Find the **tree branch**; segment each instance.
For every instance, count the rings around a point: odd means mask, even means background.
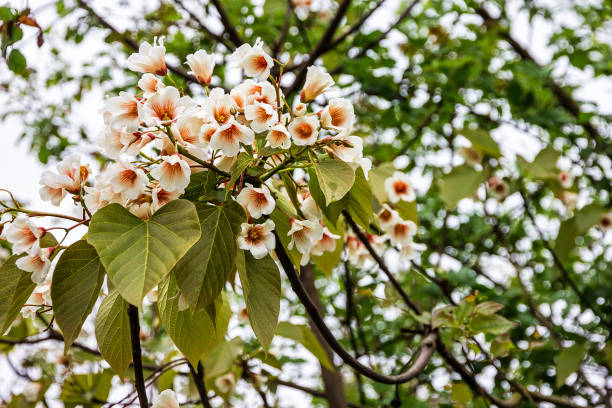
[[[419,353],[413,364],[408,370],[401,374],[397,375],[384,375],[362,364],[356,359],[338,342],[325,323],[318,310],[308,295],[298,276],[296,271],[291,261],[283,247],[277,233],[275,231],[276,243],[276,253],[283,268],[291,284],[292,288],[304,306],[309,316],[317,327],[326,341],[337,355],[348,365],[358,372],[375,381],[387,384],[399,384],[407,382],[414,378],[424,370],[434,351],[437,334],[433,332],[427,335],[422,341],[419,347]]]
[[[244,42],[236,30],[235,26],[234,26],[219,0],[211,0],[216,9],[219,14],[222,23],[228,35],[231,42],[237,47],[241,46]]]
[[[389,270],[383,260],[376,252],[366,237],[346,210],[342,210],[343,215],[352,229],[371,255],[390,281],[392,285],[409,308],[418,315],[421,314],[419,306],[411,300],[407,294]]]
[[[135,387],[137,391],[141,408],[148,408],[148,403],[145,384],[144,383],[144,379],[142,361],[140,342],[140,328],[138,308],[136,306],[129,304],[127,312],[129,317],[132,352],[134,366],[135,380]]]
[[[197,372],[194,368],[191,363],[188,363],[189,369],[199,394],[202,406],[205,408],[212,408],[212,407],[209,401],[207,392],[204,381],[204,369],[201,363],[202,362],[198,362],[197,367]]]

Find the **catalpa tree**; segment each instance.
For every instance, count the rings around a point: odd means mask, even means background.
[[[61,113],[50,124],[40,115],[25,134],[43,162],[54,156],[63,157],[40,175],[39,198],[72,211],[40,211],[7,189],[2,189],[2,244],[9,252],[0,269],[0,344],[16,386],[0,396],[8,407],[61,406],[74,407],[293,406],[287,388],[310,396],[306,406],[464,406],[611,406],[610,283],[610,138],[605,115],[585,113],[570,92],[507,31],[504,6],[442,2],[404,5],[392,26],[378,34],[361,31],[385,1],[350,3],[300,1],[228,4],[212,1],[203,14],[224,28],[219,35],[184,2],[163,3],[145,20],[161,24],[151,33],[122,31],[84,0],[70,8],[58,1],[57,12],[62,18],[83,10],[91,21],[67,29],[65,40],[76,40],[84,25],[100,26],[125,45],[126,57],[114,76],[133,81],[114,88],[101,103],[99,137],[93,155],[63,154],[70,142],[61,135],[56,121],[70,119]],[[2,7],[3,49],[9,69],[24,79],[6,87],[26,99],[37,75],[19,50],[23,30],[34,30],[40,47],[47,37],[32,11]],[[541,145],[534,157],[508,154],[492,130],[509,125],[535,132]],[[397,48],[409,63],[399,78],[382,40],[394,29],[410,40]],[[465,24],[473,35],[450,34],[432,18],[477,16],[481,25]],[[172,30],[182,16],[212,44],[195,47]],[[597,41],[585,55],[598,76],[610,68],[595,64],[611,52]],[[114,79],[109,69],[94,80],[86,73],[79,81],[104,85]],[[591,9],[577,5],[570,10],[578,16],[592,15]],[[576,34],[562,31],[555,38],[561,45]],[[515,53],[510,56],[496,44],[501,41]],[[414,31],[406,23],[410,15],[419,29]],[[577,64],[573,49],[563,54]],[[593,34],[604,26],[592,23]],[[545,18],[547,9],[534,7]]]

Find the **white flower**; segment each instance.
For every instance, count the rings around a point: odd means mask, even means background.
[[[151,193],[153,210],[156,211],[164,205],[173,200],[177,199],[180,195],[177,191],[169,191],[164,189],[160,187],[153,188]]]
[[[166,125],[177,119],[188,109],[194,106],[190,98],[186,97],[181,97],[179,92],[175,87],[168,86],[160,90],[143,104],[143,118],[147,125],[152,126]]]
[[[331,152],[335,156],[341,160],[348,163],[359,163],[363,157],[363,142],[361,138],[357,136],[338,136],[333,138],[334,143],[330,143],[327,147],[327,150]],[[363,171],[366,175],[367,172]]]
[[[294,116],[299,117],[304,116],[307,110],[307,105],[301,102],[300,97],[296,96],[293,101],[292,108],[292,112]]]
[[[200,131],[200,140],[201,142],[203,147],[208,147],[212,138],[212,137],[219,127],[217,124],[211,123],[206,123],[201,126]]]
[[[420,253],[426,249],[425,245],[421,243],[411,242],[401,247],[400,255],[401,259],[405,261],[410,261],[416,258]]]
[[[36,313],[41,306],[49,306],[52,304],[50,290],[51,284],[51,280],[48,275],[45,282],[35,287],[32,293],[25,303],[29,306],[25,306],[21,309],[21,313],[24,318],[30,318],[35,317]]]
[[[27,254],[16,261],[16,266],[21,270],[32,273],[31,279],[35,283],[40,284],[44,282],[51,265],[50,258],[53,248],[41,248],[37,241],[30,249]]]
[[[314,200],[311,195],[307,195],[306,197],[302,197],[301,206],[302,213],[309,219],[314,220],[320,220],[322,217],[322,213],[319,207]]]
[[[234,373],[228,373],[224,375],[219,377],[215,380],[215,385],[219,391],[219,392],[223,394],[227,394],[232,389],[235,384],[235,378],[233,374]]]
[[[483,158],[482,152],[472,147],[461,147],[459,150],[459,154],[463,157],[466,162],[473,166],[475,166],[481,163]]]
[[[337,244],[336,240],[340,238],[340,236],[332,233],[326,228],[328,227],[323,227],[323,234],[321,239],[315,242],[310,253],[314,256],[319,256],[326,252],[331,252],[335,250]]]
[[[323,110],[321,114],[321,124],[323,128],[336,130],[340,132],[344,131],[348,133],[351,131],[355,118],[354,109],[352,103],[343,98],[333,98]]]
[[[213,72],[215,65],[215,55],[206,53],[204,50],[199,50],[193,54],[187,56],[187,64],[191,69],[190,73],[194,75],[197,79],[200,84],[205,85],[209,85],[211,81]]]
[[[563,191],[560,196],[561,200],[568,210],[572,210],[575,209],[576,205],[577,205],[579,196],[576,193],[568,191]]]
[[[141,150],[149,143],[155,139],[154,134],[146,132],[130,132],[124,131],[120,132],[120,140],[123,146],[120,153],[126,153],[126,154],[134,156],[140,153]]]
[[[301,102],[309,102],[313,100],[328,89],[334,82],[330,74],[326,72],[321,68],[316,66],[308,66],[305,83],[300,95]]]
[[[215,166],[219,169],[223,171],[229,172],[233,166],[237,159],[237,155],[233,156],[227,156],[221,155],[221,156],[217,158],[215,162]]]
[[[79,194],[82,185],[84,185],[89,175],[89,166],[80,164],[80,156],[77,154],[72,154],[60,162],[57,166],[58,173],[54,173],[49,171],[42,172],[40,183],[42,186],[39,191],[40,195],[43,200],[51,201],[55,205],[59,205],[64,197],[66,191],[72,194]]]
[[[160,186],[165,190],[173,192],[179,192],[182,194],[189,183],[191,172],[188,164],[179,155],[172,155],[170,156],[163,156],[161,164],[151,170],[150,174],[159,181]]]
[[[205,111],[209,118],[215,121],[219,125],[223,125],[229,123],[233,118],[232,112],[236,107],[236,101],[229,95],[225,94],[223,89],[219,88],[215,88],[210,93],[205,106]]]
[[[408,176],[402,172],[396,171],[393,175],[385,180],[385,188],[390,202],[395,203],[401,200],[408,201],[414,201],[416,198],[416,194]]]
[[[183,116],[174,123],[172,124],[170,129],[173,136],[181,145],[206,145],[202,141],[201,137],[202,123],[200,119],[194,116]]]
[[[244,69],[245,74],[250,77],[254,77],[264,81],[270,75],[270,71],[273,65],[273,60],[263,49],[263,43],[258,39],[253,47],[247,44],[243,44],[232,54],[231,58],[233,62],[233,65]]]
[[[601,217],[598,224],[604,233],[605,232],[612,227],[612,213],[608,213]]]
[[[323,227],[316,221],[291,219],[291,228],[287,234],[292,238],[287,248],[291,249],[295,246],[298,251],[302,254],[301,264],[304,265],[308,262],[311,250],[314,243],[322,239],[323,235]]]
[[[102,111],[105,124],[114,128],[120,129],[124,127],[129,131],[136,131],[141,121],[140,119],[141,105],[138,99],[133,95],[127,92],[120,92],[119,96],[115,96],[108,99]]]
[[[397,212],[389,207],[387,204],[383,204],[382,208],[378,214],[379,223],[382,229],[387,232],[392,228],[395,223],[401,220],[401,218]]]
[[[499,201],[503,201],[508,194],[509,190],[509,186],[504,180],[494,176],[487,181],[487,185],[493,196]]]
[[[136,216],[144,220],[148,220],[154,213],[154,209],[151,203],[146,201],[134,204],[129,207],[129,211]]]
[[[272,220],[268,219],[262,224],[256,224],[242,223],[241,228],[241,232],[237,239],[238,246],[241,249],[250,251],[254,258],[260,259],[266,256],[269,252],[275,248],[275,238],[272,232],[276,226]]]
[[[43,236],[45,232],[44,228],[37,227],[32,223],[30,219],[24,216],[18,216],[10,223],[5,225],[3,232],[3,236],[8,242],[12,244],[12,250],[14,254],[22,253],[28,251],[34,244],[38,242],[39,238]]]
[[[256,218],[272,213],[275,207],[275,200],[271,195],[267,187],[254,187],[249,184],[247,184],[240,192],[236,198],[236,201],[243,206],[247,210],[251,217]]]
[[[110,183],[114,193],[120,194],[127,199],[136,199],[141,194],[142,194],[148,181],[148,179],[145,173],[141,168],[135,167],[130,164],[120,161],[121,162],[111,164],[107,170]]]
[[[281,123],[276,123],[269,131],[266,137],[267,144],[271,147],[275,148],[279,147],[283,149],[289,149],[291,146],[291,140],[290,135],[286,127]]]
[[[210,146],[214,151],[219,149],[227,156],[236,156],[240,150],[240,143],[251,144],[254,140],[254,132],[248,127],[240,124],[234,118],[226,124],[218,128],[211,138]]]
[[[174,391],[168,389],[161,392],[158,396],[154,397],[153,402],[152,408],[178,408],[180,407]]]
[[[569,188],[573,185],[573,181],[574,181],[573,175],[566,171],[561,171],[558,176],[558,179],[560,186],[566,189]]]
[[[251,105],[250,105],[245,108],[245,116],[247,120],[251,121],[251,127],[255,132],[260,133],[272,128],[277,123],[279,119],[277,110],[273,106],[263,103],[257,102]]]
[[[388,230],[390,238],[392,245],[409,245],[417,231],[416,224],[412,221],[399,220]]]
[[[138,82],[138,86],[143,92],[143,98],[149,98],[159,91],[161,89],[165,87],[165,85],[162,80],[150,73],[145,73]]]
[[[155,40],[153,46],[147,42],[143,42],[140,46],[138,52],[131,54],[128,58],[127,63],[129,69],[136,72],[147,73],[153,73],[157,75],[163,76],[167,74],[167,68],[164,60],[165,54],[165,48],[160,40],[158,44]]]
[[[292,137],[295,144],[299,146],[307,145],[311,145],[316,142],[318,135],[319,121],[317,117],[313,115],[308,116],[296,117],[288,126],[288,130]]]

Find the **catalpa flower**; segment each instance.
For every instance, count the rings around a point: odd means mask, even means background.
[[[300,95],[300,100],[303,102],[310,102],[325,91],[334,84],[333,79],[330,74],[324,71],[323,69],[316,66],[310,66],[307,70],[306,80]]]
[[[174,391],[168,389],[161,392],[158,396],[154,397],[152,408],[180,408],[176,395]]]
[[[18,216],[10,223],[5,226],[3,232],[4,237],[12,246],[13,253],[18,254],[28,251],[45,233],[44,228],[36,227],[34,223],[28,218],[24,216]]]
[[[125,127],[129,131],[136,131],[141,121],[140,118],[141,105],[138,99],[133,95],[127,92],[120,92],[119,96],[112,97],[107,100],[104,108],[103,109],[103,116],[105,124],[114,128],[120,129]]]
[[[401,259],[405,261],[410,261],[416,258],[420,253],[426,249],[425,245],[421,243],[410,242],[409,244],[402,246],[400,253]]]
[[[154,213],[154,209],[151,202],[144,202],[136,203],[130,206],[129,211],[134,215],[144,220],[148,220]]]
[[[226,124],[218,128],[211,138],[210,147],[214,150],[221,150],[224,155],[229,156],[236,156],[240,150],[240,143],[251,144],[254,140],[254,132],[250,128],[239,123],[234,118]]]
[[[199,50],[193,54],[188,55],[186,64],[188,65],[191,70],[190,73],[194,75],[197,79],[200,84],[205,85],[209,85],[211,81],[213,72],[215,65],[215,57],[213,54],[209,54],[202,50]]]
[[[479,165],[482,162],[483,156],[482,152],[472,147],[462,147],[459,149],[459,153],[464,159],[467,163],[473,166]]]
[[[263,80],[267,79],[270,74],[270,71],[273,65],[273,60],[263,49],[263,43],[258,39],[253,47],[248,44],[241,45],[232,55],[233,65],[244,69],[245,75]]]
[[[185,116],[180,118],[174,123],[171,125],[170,129],[173,136],[180,144],[195,145],[201,145],[202,143],[201,135],[202,125],[202,121],[198,118],[194,116]]]
[[[275,201],[266,186],[258,188],[247,184],[240,192],[236,198],[236,201],[246,209],[251,217],[256,218],[272,213],[275,207]]]
[[[267,145],[271,147],[275,148],[279,147],[283,149],[289,149],[291,146],[291,138],[289,133],[285,125],[281,123],[276,123],[268,132],[266,137]]]
[[[165,85],[162,80],[161,80],[156,76],[150,73],[145,73],[138,82],[138,86],[143,92],[143,98],[149,98],[159,91],[161,89],[165,87]]]
[[[299,117],[304,116],[307,111],[307,105],[301,102],[300,97],[301,96],[296,96],[293,101],[291,111],[292,109],[292,112],[295,117]]]
[[[223,89],[219,88],[216,88],[211,91],[206,103],[205,111],[209,118],[214,121],[219,125],[223,125],[229,123],[233,118],[233,112],[236,108],[236,101],[229,95],[225,94]]]
[[[504,180],[494,176],[487,180],[487,185],[493,196],[499,201],[503,201],[508,194],[509,190],[509,186]]]
[[[401,218],[397,212],[389,207],[387,204],[383,204],[382,208],[378,214],[379,223],[382,229],[387,232],[392,228],[395,223],[401,220]]]
[[[143,104],[143,114],[144,120],[148,126],[157,126],[169,124],[177,119],[188,109],[194,106],[190,98],[186,97],[181,97],[179,91],[173,87],[169,86],[160,90]]]
[[[160,208],[164,205],[173,200],[177,199],[181,195],[176,191],[172,191],[166,190],[158,186],[153,188],[151,192],[152,202],[153,207],[155,211]]]
[[[40,183],[42,186],[40,190],[40,195],[43,200],[51,201],[55,205],[59,205],[65,195],[65,191],[74,194],[79,194],[81,188],[85,183],[89,175],[89,166],[80,164],[80,156],[77,154],[72,154],[67,157],[57,165],[58,174],[48,171],[43,172],[41,178]]]
[[[301,208],[302,212],[308,219],[315,220],[320,220],[322,217],[322,213],[319,207],[316,203],[312,197],[308,192],[308,196],[302,196],[301,203]]]
[[[564,171],[561,171],[558,176],[559,184],[564,188],[569,188],[573,185],[573,181],[574,181],[573,175],[568,172]]]
[[[234,386],[236,382],[235,378],[233,373],[228,373],[224,375],[219,377],[215,380],[215,385],[221,394],[226,394],[231,391]]]
[[[28,299],[25,304],[32,306],[24,306],[21,311],[22,316],[27,319],[30,318],[35,317],[37,311],[39,310],[40,306],[48,305],[52,304],[51,296],[50,292],[51,280],[47,278],[46,281],[38,286],[37,285]]]
[[[44,282],[51,265],[50,257],[54,248],[41,248],[37,241],[29,250],[25,256],[23,256],[16,261],[16,266],[23,271],[32,273],[31,278],[34,283],[40,284]]]
[[[318,135],[319,121],[316,116],[310,115],[312,116],[304,116],[295,118],[288,126],[288,130],[291,135],[295,145],[301,146],[306,145],[311,145],[316,142]]]
[[[177,155],[162,156],[162,163],[150,171],[150,174],[159,181],[160,187],[167,191],[183,193],[189,182],[191,172],[188,164]]]
[[[127,199],[136,199],[142,194],[148,181],[148,179],[144,171],[140,168],[132,166],[131,164],[120,161],[109,166],[107,171],[110,183],[114,193],[120,194]]]
[[[274,250],[275,246],[275,238],[272,232],[276,226],[272,220],[268,219],[262,224],[256,224],[242,223],[241,228],[241,232],[237,239],[238,246],[241,249],[250,251],[254,258],[260,259],[266,256],[268,252]]]
[[[325,107],[321,113],[321,125],[323,128],[335,130],[339,132],[345,132],[347,133],[351,131],[355,118],[353,105],[347,100],[343,98],[335,98],[330,100],[329,104]]]
[[[413,238],[417,231],[417,227],[415,223],[409,220],[408,221],[398,220],[389,230],[390,240],[393,245],[408,245],[412,242]]]
[[[314,243],[322,239],[323,235],[323,227],[316,221],[291,219],[291,227],[287,235],[291,237],[291,240],[288,246],[289,250],[295,246],[298,251],[302,254],[301,265],[305,265],[308,261],[310,256],[310,252]]]
[[[251,128],[256,132],[259,133],[263,132],[273,127],[277,123],[279,119],[277,110],[272,106],[265,103],[257,102],[246,107],[244,112],[246,119],[250,121]]]
[[[330,232],[327,227],[323,227],[323,231],[322,238],[314,243],[311,252],[312,256],[321,256],[325,252],[333,252],[336,248],[336,240],[340,238],[340,236]]]
[[[167,74],[167,69],[165,61],[165,48],[163,45],[162,41],[154,41],[153,46],[147,42],[143,42],[140,46],[138,52],[130,55],[127,60],[129,69],[135,72],[146,73],[152,73],[157,75],[164,76]]]
[[[416,194],[408,176],[402,172],[396,171],[393,175],[385,180],[385,188],[390,202],[395,203],[401,200],[408,201],[414,201],[416,198]]]
[[[126,154],[134,156],[140,153],[140,151],[149,143],[156,139],[155,138],[154,134],[146,132],[128,132],[124,130],[120,132],[120,139],[123,146],[120,153],[126,153]]]

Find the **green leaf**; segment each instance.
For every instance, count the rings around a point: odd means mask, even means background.
[[[26,72],[26,60],[22,53],[14,47],[8,57],[7,62],[9,69],[17,74],[22,75]]]
[[[319,360],[322,365],[330,370],[334,369],[325,351],[310,328],[305,325],[300,325],[289,323],[291,322],[279,322],[276,333],[280,336],[291,339],[299,343],[309,351]]]
[[[102,302],[98,311],[95,323],[95,334],[99,349],[103,357],[118,375],[123,380],[126,371],[132,360],[131,349],[130,326],[127,312],[128,308],[128,304],[121,296],[118,291],[113,290]]]
[[[495,313],[503,309],[504,305],[501,304],[496,302],[490,301],[487,301],[480,303],[475,306],[472,312],[484,315],[490,315]]]
[[[10,7],[5,6],[1,6],[0,9],[0,21],[6,21],[14,19],[15,17]]]
[[[451,172],[443,176],[440,186],[442,197],[447,207],[453,209],[461,199],[472,196],[480,184],[486,180],[486,175],[484,172],[478,171],[469,165],[465,164],[453,168]]]
[[[62,254],[54,271],[51,288],[51,295],[55,319],[64,336],[65,347],[64,352],[66,353],[74,341],[79,335],[84,321],[90,313],[98,297],[100,289],[104,279],[105,272],[95,249],[84,240],[80,240],[68,247]]]
[[[249,252],[239,251],[236,262],[244,296],[249,320],[255,334],[264,349],[268,350],[277,326],[280,309],[281,283],[280,272],[274,260],[268,255],[261,259],[255,259]]]
[[[210,171],[201,171],[191,175],[189,183],[185,190],[185,193],[180,197],[192,201],[197,201],[201,198],[205,199],[209,197],[211,193],[215,190],[216,184],[216,176],[214,172]]]
[[[560,153],[551,146],[549,146],[539,152],[531,164],[523,159],[518,161],[521,166],[536,179],[548,179],[555,178],[559,175],[559,170],[556,165],[559,157],[560,157]]]
[[[457,382],[452,384],[451,391],[451,397],[453,401],[465,406],[472,400],[472,392],[467,384],[461,382]]]
[[[236,337],[228,341],[222,340],[214,349],[207,358],[203,361],[205,376],[205,378],[213,378],[226,373],[231,370],[233,364],[236,359],[242,353],[244,341],[240,337]]]
[[[124,298],[133,305],[140,306],[143,297],[157,285],[200,237],[201,231],[194,204],[186,200],[175,200],[163,206],[148,220],[141,220],[119,204],[111,204],[97,211],[91,220],[87,239],[96,249],[111,281]]]
[[[556,370],[556,385],[558,388],[562,386],[569,375],[578,370],[587,350],[587,347],[585,343],[577,343],[572,346],[561,351],[557,359]]]
[[[203,308],[211,304],[217,297],[221,291],[234,265],[237,248],[236,237],[245,218],[244,209],[234,201],[230,201],[222,205],[215,206],[204,203],[196,203],[195,207],[202,233],[199,239],[176,264],[173,271],[178,285],[185,299],[193,310]]]
[[[374,196],[377,200],[379,204],[385,203],[388,199],[387,193],[385,189],[385,183],[386,179],[392,176],[395,171],[397,171],[396,167],[391,163],[385,163],[373,169],[369,173],[369,182],[372,192]]]
[[[191,363],[195,366],[204,352],[213,348],[217,341],[215,326],[206,310],[202,309],[193,313],[189,310],[179,311],[179,300],[180,294],[177,287],[176,280],[172,274],[159,287],[159,300],[158,302],[162,323],[168,334],[176,346],[187,358]]]
[[[6,260],[4,264],[0,267],[0,334],[4,334],[18,315],[23,306],[32,293],[36,285],[31,278],[31,273],[20,270],[15,263],[20,256],[14,255]]]
[[[506,332],[514,327],[515,323],[511,322],[502,316],[494,314],[489,315],[478,314],[471,318],[470,324],[470,328],[475,332],[481,332],[498,335]]]
[[[327,204],[340,200],[347,194],[353,185],[355,178],[355,171],[346,163],[340,160],[330,159],[324,159],[317,162],[313,162],[313,166],[315,170],[322,193],[323,192]]]
[[[459,133],[471,141],[473,147],[493,157],[497,158],[501,156],[498,144],[493,139],[488,132],[482,129],[464,129]]]
[[[596,204],[592,204],[584,207],[576,212],[575,216],[566,220],[561,223],[555,244],[555,252],[561,259],[565,259],[575,246],[576,237],[583,235],[593,226],[597,224],[601,218],[607,213],[606,207]]]
[[[353,185],[347,195],[346,208],[354,221],[367,231],[370,231],[370,222],[373,216],[372,203],[372,192],[363,172],[362,168],[358,168],[355,172],[355,180]]]
[[[99,373],[79,374],[73,374],[66,378],[62,387],[62,391],[60,398],[66,408],[73,408],[79,406],[87,408],[101,407],[107,399],[110,391],[113,374],[109,370],[105,370]]]
[[[327,205],[322,189],[321,190],[317,174],[313,168],[308,169],[309,177],[309,190],[312,197],[321,210],[324,216],[335,226],[342,211],[345,207],[348,199],[348,194],[342,199]]]

